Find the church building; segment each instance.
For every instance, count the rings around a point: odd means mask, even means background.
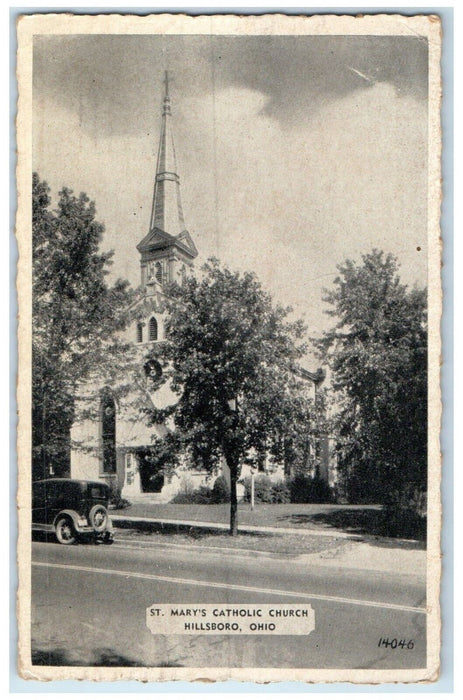
[[[165,286],[174,281],[180,282],[188,275],[193,274],[193,264],[198,252],[192,238],[186,228],[183,213],[172,129],[172,116],[167,73],[166,72],[158,155],[151,212],[148,232],[137,246],[140,257],[142,294],[135,303],[135,319],[125,333],[125,340],[133,342],[144,380],[132,390],[137,396],[138,406],[164,408],[175,403],[177,397],[171,391],[167,383],[158,383],[163,371],[159,363],[146,359],[152,343],[163,342],[166,307]],[[86,397],[84,388],[78,401],[94,401],[93,412],[80,412],[83,416],[76,420],[71,432],[71,478],[92,480],[103,480],[117,488],[123,497],[133,500],[146,498],[166,503],[181,489],[193,490],[206,483],[210,475],[206,472],[180,467],[174,475],[164,475],[152,462],[151,447],[153,435],[161,436],[167,432],[167,425],[146,426],[142,411],[134,409],[133,396],[118,400],[107,390],[102,389],[97,398],[92,386],[92,398]],[[301,369],[302,374],[315,394],[324,377],[322,372],[313,373]],[[326,446],[322,446],[321,477],[329,480],[329,457]],[[285,476],[284,466],[270,469],[264,464],[261,468],[277,481]]]

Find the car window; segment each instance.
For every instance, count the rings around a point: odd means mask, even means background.
[[[91,484],[89,487],[89,494],[90,498],[105,499],[107,498],[107,489],[105,485]]]

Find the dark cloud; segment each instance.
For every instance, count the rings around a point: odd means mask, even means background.
[[[302,109],[307,115],[316,110],[323,101],[339,98],[359,89],[366,89],[377,82],[390,82],[399,94],[410,94],[418,98],[424,98],[427,93],[427,42],[414,37],[372,37],[368,36],[332,37],[262,37],[251,41],[247,40],[240,49],[235,45],[225,46],[218,41],[214,51],[222,58],[215,58],[217,64],[223,60],[229,65],[224,68],[224,82],[247,85],[269,95],[266,113],[283,120],[293,113],[298,114]]]
[[[157,116],[162,73],[168,67],[175,79],[173,92],[183,96],[209,94],[213,90],[233,86],[255,89],[267,96],[266,113],[287,125],[298,121],[303,114],[307,119],[327,101],[338,99],[357,90],[364,90],[378,82],[391,83],[399,95],[411,95],[418,99],[425,99],[427,94],[427,42],[424,38],[397,36],[282,36],[266,37],[73,35],[75,36],[36,36],[34,44],[34,97],[45,96],[78,113],[82,129],[100,136],[152,129],[152,110]]]

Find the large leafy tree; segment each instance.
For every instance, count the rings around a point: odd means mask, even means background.
[[[33,385],[32,433],[33,477],[40,478],[49,474],[52,467],[54,474],[65,474],[69,468],[70,429],[75,416],[75,399],[78,386],[99,368],[102,374],[109,374],[122,354],[122,343],[117,338],[117,332],[123,330],[129,319],[128,309],[132,294],[126,281],[119,280],[110,286],[106,280],[113,252],[100,252],[99,248],[104,230],[104,226],[95,220],[95,206],[84,193],[77,197],[66,187],[60,192],[57,210],[51,210],[51,201],[48,186],[34,172],[32,205],[33,267],[32,381]]]
[[[170,416],[173,429],[162,444],[155,445],[158,454],[170,446],[187,451],[192,464],[214,472],[224,458],[229,469],[231,486],[230,509],[230,534],[237,534],[237,500],[236,487],[244,461],[252,455],[270,454],[276,459],[283,459],[284,439],[296,416],[306,415],[307,383],[296,374],[297,362],[304,354],[303,323],[287,320],[290,309],[275,306],[254,275],[233,273],[214,260],[204,265],[202,278],[189,278],[180,286],[174,286],[170,291],[169,313],[166,328],[167,342],[153,347],[153,359],[162,359],[170,369],[164,374],[179,397],[178,402],[169,409],[152,413],[152,421],[159,421]]]
[[[350,500],[372,500],[393,506],[416,504],[425,493],[427,468],[427,363],[426,290],[417,288],[409,289],[399,280],[397,258],[377,250],[362,257],[360,265],[350,260],[338,266],[339,273],[331,290],[326,292],[325,300],[331,307],[328,312],[337,321],[318,344],[332,372],[332,387],[335,392],[335,426],[338,440],[340,481]]]

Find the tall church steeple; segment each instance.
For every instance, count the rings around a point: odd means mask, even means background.
[[[185,226],[180,195],[180,181],[177,172],[176,156],[171,123],[172,118],[170,101],[168,72],[165,71],[164,84],[165,88],[163,104],[161,130],[153,198],[149,231],[156,227],[169,234],[176,235],[185,230]]]
[[[148,233],[138,245],[137,248],[141,255],[141,282],[147,294],[153,294],[167,284],[174,281],[180,281],[192,268],[192,263],[197,254],[197,250],[190,235],[185,226],[180,196],[180,183],[177,168],[171,121],[172,121],[169,88],[169,78],[166,70],[164,81],[165,88],[164,93],[159,147],[151,213]]]

